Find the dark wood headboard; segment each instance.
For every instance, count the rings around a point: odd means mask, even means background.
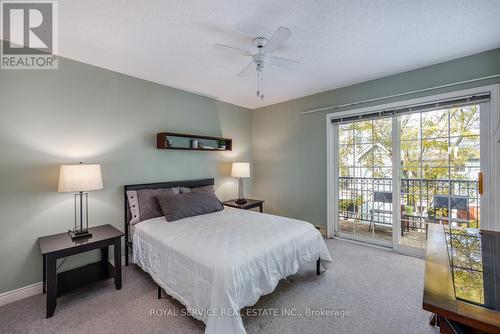
[[[131,218],[131,214],[126,193],[126,192],[131,190],[152,189],[160,189],[176,187],[185,187],[192,188],[210,185],[214,185],[214,178],[210,178],[206,179],[185,180],[179,181],[173,181],[154,183],[144,184],[124,185],[124,222],[125,244],[125,261],[127,266],[129,262],[129,247],[132,248],[132,242],[129,235],[129,225]]]

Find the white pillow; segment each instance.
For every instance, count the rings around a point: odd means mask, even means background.
[[[137,191],[126,191],[130,211],[131,213],[131,219],[129,223],[132,225],[136,224],[141,221],[140,220],[139,202],[138,201]]]

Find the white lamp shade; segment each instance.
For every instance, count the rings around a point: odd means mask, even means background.
[[[247,162],[235,162],[232,165],[231,177],[245,178],[249,178],[250,176],[250,164]]]
[[[101,172],[101,166],[98,164],[80,164],[76,165],[60,165],[60,171],[58,188],[58,192],[74,192],[98,190],[103,189],[103,184]]]

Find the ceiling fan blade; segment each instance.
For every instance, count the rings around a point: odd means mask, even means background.
[[[287,69],[292,70],[296,69],[300,63],[299,61],[284,58],[269,56],[269,64],[272,65],[283,68]]]
[[[256,37],[260,37],[267,36],[267,35],[270,31],[270,30],[266,28],[266,27],[256,23],[249,21],[244,20],[239,22],[235,24],[234,29],[242,33],[246,34],[254,38]]]
[[[237,75],[240,76],[247,76],[255,69],[255,65],[253,61],[252,61]]]
[[[292,33],[290,29],[283,27],[279,27],[274,34],[270,37],[265,46],[265,52],[270,52],[280,47],[285,41],[289,39]]]
[[[226,45],[222,44],[215,44],[214,47],[221,50],[228,51],[232,52],[237,53],[244,56],[251,56],[251,54],[249,51]]]

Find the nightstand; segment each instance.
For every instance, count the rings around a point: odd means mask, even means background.
[[[40,237],[38,241],[43,258],[43,293],[47,294],[47,298],[46,318],[53,316],[57,303],[57,298],[67,293],[90,283],[114,277],[116,289],[121,289],[122,284],[121,259],[121,237],[125,234],[109,224],[90,228],[91,237],[72,240],[71,236],[67,232],[48,236]],[[96,249],[100,249],[101,256],[101,260],[97,262],[63,272],[57,273],[57,259]],[[114,267],[109,261],[108,246],[114,246]]]
[[[247,210],[258,207],[260,212],[263,212],[263,206],[264,200],[247,199],[247,202],[244,204],[238,204],[237,205],[236,200],[230,200],[222,202],[223,205],[236,208]]]

